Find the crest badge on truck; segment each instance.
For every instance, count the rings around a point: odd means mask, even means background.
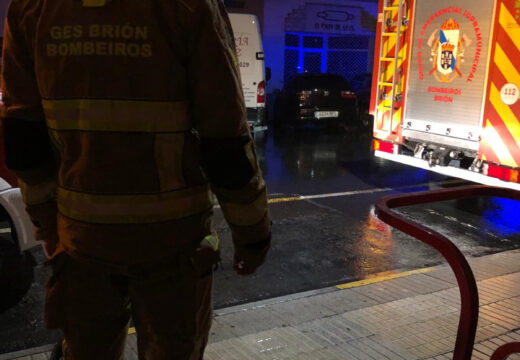
[[[471,44],[471,41],[466,34],[462,34],[458,22],[451,17],[443,23],[440,29],[436,29],[431,35],[428,41],[428,45],[431,49],[431,59],[433,67],[430,72],[439,82],[452,82],[457,76],[462,78],[462,73],[460,69],[461,65],[464,60],[464,54],[465,48]]]

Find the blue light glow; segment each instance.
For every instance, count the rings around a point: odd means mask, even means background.
[[[520,224],[519,220],[520,210],[520,202],[513,200],[501,198],[490,198],[490,205],[483,214],[483,220],[487,226],[502,236],[508,236],[520,233]]]

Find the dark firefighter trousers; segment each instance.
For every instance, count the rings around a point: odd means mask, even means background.
[[[62,328],[64,336],[64,360],[115,360],[123,359],[125,341],[131,316],[137,334],[138,356],[140,360],[202,360],[212,320],[212,271],[203,275],[193,272],[182,273],[178,271],[167,272],[160,276],[147,277],[122,275],[101,266],[94,266],[64,253],[51,260],[53,274],[47,283],[46,294],[46,323],[49,328]]]

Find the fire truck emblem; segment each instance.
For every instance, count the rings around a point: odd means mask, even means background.
[[[462,77],[460,68],[461,64],[464,60],[464,51],[466,47],[470,45],[471,41],[466,34],[461,36],[461,31],[458,22],[453,19],[447,19],[442,25],[440,30],[435,30],[428,40],[428,44],[432,50],[430,60],[433,66],[430,75],[434,75],[439,82],[452,82],[457,76]]]

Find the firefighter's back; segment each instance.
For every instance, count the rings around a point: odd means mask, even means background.
[[[197,16],[197,1],[111,1],[99,7],[103,1],[43,0],[23,0],[13,3],[11,13],[17,11],[26,13],[20,26],[27,34],[36,34],[31,40],[36,74],[47,124],[59,157],[57,198],[60,241],[68,252],[76,252],[101,259],[124,263],[133,263],[152,260],[175,252],[185,244],[202,239],[209,231],[208,219],[212,205],[211,195],[197,156],[198,141],[190,114],[190,83],[186,64],[191,51],[189,42],[190,24]]]

